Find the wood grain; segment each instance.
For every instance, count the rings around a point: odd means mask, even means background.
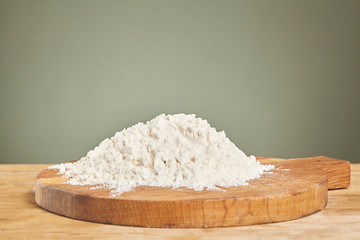
[[[225,227],[285,221],[303,217],[323,209],[327,203],[327,175],[320,169],[311,164],[305,164],[301,161],[291,161],[275,159],[266,159],[267,163],[275,164],[276,169],[269,174],[265,174],[259,179],[251,181],[249,186],[227,188],[226,191],[204,191],[198,192],[185,188],[177,189],[153,187],[138,187],[134,191],[128,192],[116,197],[110,197],[109,190],[103,188],[92,190],[87,186],[76,186],[65,184],[66,179],[57,174],[58,170],[46,169],[39,174],[36,179],[36,203],[41,207],[52,212],[73,218],[97,222],[131,226],[173,228]]]
[[[324,210],[306,217],[291,221],[257,225],[226,228],[171,229],[130,227],[95,223],[62,217],[39,208],[35,202],[34,195],[30,192],[34,184],[34,180],[39,171],[50,165],[41,164],[12,164],[0,165],[0,239],[122,239],[156,239],[179,240],[194,240],[237,239],[241,238],[250,240],[267,239],[344,239],[355,240],[359,239],[360,233],[359,223],[360,219],[360,164],[351,164],[351,184],[348,188],[328,192],[328,205]]]

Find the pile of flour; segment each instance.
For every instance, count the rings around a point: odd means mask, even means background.
[[[113,195],[117,195],[131,190],[140,185],[178,188],[183,187],[189,188],[199,191],[206,189],[211,190],[217,190],[224,187],[247,185],[249,180],[258,178],[266,171],[273,169],[273,165],[262,165],[252,156],[248,157],[227,138],[224,131],[218,132],[205,120],[198,118],[193,114],[188,115],[184,114],[167,115],[162,114],[145,123],[140,123],[116,133],[112,138],[103,140],[95,149],[88,152],[86,156],[73,163],[65,163],[52,166],[49,168],[59,169],[59,173],[68,179],[68,184],[79,185],[90,185],[110,188]]]

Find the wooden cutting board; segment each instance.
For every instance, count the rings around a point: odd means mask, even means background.
[[[350,183],[350,162],[323,157],[315,157],[313,158],[293,159],[259,158],[261,162],[275,165],[275,169],[269,174],[265,174],[259,179],[250,181],[248,186],[227,188],[226,191],[204,191],[198,192],[184,188],[177,189],[154,187],[137,187],[134,191],[128,192],[116,197],[111,197],[107,189],[91,189],[87,186],[74,186],[65,183],[66,179],[59,175],[55,169],[45,169],[36,176],[35,195],[36,203],[41,207],[49,211],[72,218],[96,222],[132,226],[171,228],[221,227],[247,225],[276,222],[296,219],[316,212],[326,207],[328,189],[346,188]]]

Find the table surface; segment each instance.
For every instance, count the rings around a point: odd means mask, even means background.
[[[21,164],[17,165],[0,165],[0,239],[37,239],[41,238],[58,239],[158,239],[180,240],[215,239],[238,239],[242,237],[246,239],[312,239],[316,238],[331,239],[360,239],[360,164],[351,164],[351,184],[349,188],[329,191],[328,205],[324,210],[309,216],[296,220],[278,223],[260,225],[236,227],[199,229],[168,229],[128,227],[96,223],[76,220],[54,214],[40,208],[36,205],[32,191],[36,174],[50,165],[43,164]]]

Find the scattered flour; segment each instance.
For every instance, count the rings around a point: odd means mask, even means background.
[[[183,187],[189,188],[199,191],[206,189],[211,190],[219,190],[219,187],[225,187],[248,185],[249,180],[258,178],[266,171],[273,169],[273,165],[262,165],[252,156],[248,157],[227,138],[224,131],[218,132],[208,124],[206,120],[197,117],[193,114],[188,115],[184,114],[167,115],[162,114],[144,124],[140,123],[116,133],[112,138],[103,140],[95,149],[88,152],[86,156],[73,163],[63,163],[49,167],[58,170],[67,179],[69,184],[78,185],[90,185],[94,188],[101,186],[111,189],[112,195],[117,195],[142,185],[178,188]]]

